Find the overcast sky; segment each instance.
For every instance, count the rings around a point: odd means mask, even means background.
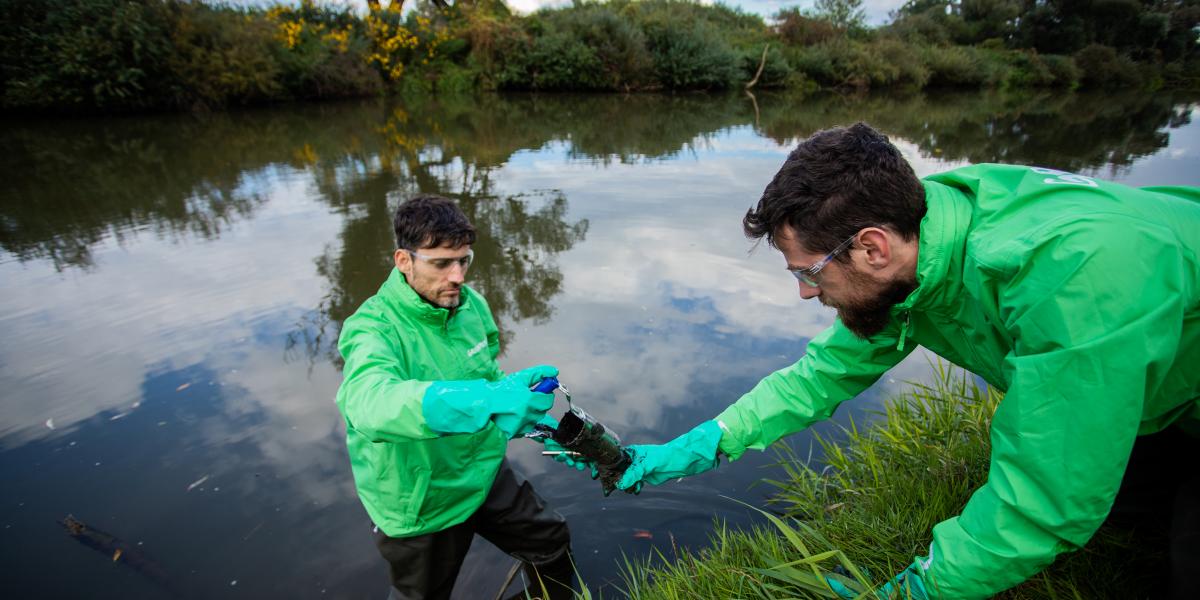
[[[811,8],[816,0],[725,0],[724,4],[740,7],[745,11],[759,14],[768,18],[782,8],[796,6],[803,8]],[[868,24],[875,25],[883,24],[888,18],[888,13],[902,5],[905,0],[864,0],[863,5],[867,18]],[[523,13],[528,13],[545,6],[558,6],[570,4],[570,0],[505,0],[511,8]],[[348,4],[365,7],[365,0],[330,0],[335,3]],[[712,0],[701,0],[709,4]]]

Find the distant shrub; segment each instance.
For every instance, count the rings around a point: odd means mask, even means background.
[[[1049,54],[1042,54],[1040,57],[1053,76],[1054,80],[1054,85],[1063,87],[1074,88],[1079,85],[1081,77],[1081,71],[1072,58],[1068,56]]]
[[[907,42],[921,44],[946,45],[951,42],[951,34],[945,25],[943,15],[935,15],[922,13],[897,19],[893,24],[888,27],[888,32]]]
[[[1081,73],[1080,80],[1082,85],[1092,87],[1110,87],[1138,85],[1142,84],[1137,65],[1127,58],[1118,54],[1114,48],[1097,44],[1091,44],[1079,50],[1074,56],[1074,60]]]
[[[182,107],[211,109],[229,104],[241,104],[270,99],[281,95],[284,90],[279,80],[281,68],[272,53],[282,50],[274,38],[274,26],[265,19],[246,19],[213,10],[202,4],[186,4],[178,6],[179,14],[170,38],[175,51],[168,59],[170,70],[180,80],[172,102]]]
[[[547,13],[546,18],[558,29],[574,37],[591,49],[598,63],[597,89],[619,90],[639,86],[650,74],[653,60],[647,46],[644,34],[630,19],[605,7],[594,6],[575,10]]]
[[[596,90],[607,89],[607,82],[603,74],[602,65],[596,51],[568,32],[554,31],[534,38],[531,48],[525,57],[525,76],[522,82],[511,82],[510,87],[526,87],[542,90]]]
[[[870,44],[871,53],[880,61],[891,65],[891,69],[887,71],[888,76],[872,83],[876,85],[920,88],[926,85],[931,74],[923,61],[917,48],[894,38],[881,38]]]
[[[526,83],[525,67],[527,62],[527,55],[532,45],[532,37],[514,20],[502,20],[490,15],[471,14],[467,20],[464,32],[469,48],[467,64],[478,73],[479,83],[484,89],[495,89],[503,87],[520,87],[516,84]]]
[[[1005,61],[1010,67],[1001,85],[1005,87],[1044,87],[1053,85],[1055,81],[1054,75],[1046,64],[1035,51],[1008,51],[1001,53]]]
[[[804,15],[798,7],[781,9],[775,16],[776,21],[775,30],[784,43],[803,46],[809,46],[827,42],[843,34],[834,25],[827,20],[814,18]]]
[[[753,48],[744,49],[741,54],[741,71],[740,80],[749,81],[753,79],[758,70],[760,63],[764,64],[763,69],[756,86],[761,87],[778,87],[787,85],[788,79],[792,72],[790,67],[777,45],[770,48],[764,63],[761,49]]]
[[[175,79],[166,69],[167,58],[171,51],[170,31],[172,15],[168,5],[156,0],[66,0],[62,2],[0,2],[0,22],[5,23],[0,53],[4,93],[3,104],[7,106],[125,109],[149,108],[169,97],[176,84]]]
[[[973,48],[959,46],[925,46],[921,51],[922,58],[929,72],[928,85],[939,87],[980,87],[988,82],[988,73]]]
[[[650,51],[653,57],[654,78],[664,87],[670,89],[722,89],[731,87],[738,79],[741,69],[740,58],[719,35],[715,28],[703,22],[697,22],[689,29],[662,23],[647,27],[646,34]]]
[[[927,83],[930,73],[915,48],[898,40],[885,38],[868,43],[839,39],[826,44],[793,50],[791,56],[793,68],[824,86],[847,87],[863,90],[873,87],[901,86],[922,87]]]

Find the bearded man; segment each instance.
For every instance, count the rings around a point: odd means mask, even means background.
[[[743,223],[748,238],[765,240],[782,253],[804,299],[815,298],[838,311],[834,324],[811,341],[799,362],[770,375],[714,419],[664,445],[632,446],[633,464],[617,486],[633,490],[715,468],[720,453],[732,460],[829,417],[841,402],[860,394],[919,344],[974,373],[1005,393],[992,418],[989,476],[959,513],[934,527],[929,551],[887,584],[881,593],[906,598],[978,598],[1008,589],[1047,567],[1061,553],[1081,548],[1106,520],[1130,514],[1159,521],[1170,535],[1169,561],[1158,596],[1200,599],[1200,469],[1193,465],[1200,451],[1200,188],[1133,188],[1050,169],[1005,165],[976,165],[920,179],[886,137],[862,123],[815,133],[792,152]]]

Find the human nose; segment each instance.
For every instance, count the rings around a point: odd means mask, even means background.
[[[465,280],[465,275],[467,268],[459,262],[455,262],[449,267],[447,276],[449,280],[454,283],[463,283]]]
[[[809,285],[802,281],[798,282],[798,283],[800,297],[805,300],[813,298],[820,294],[820,287]]]

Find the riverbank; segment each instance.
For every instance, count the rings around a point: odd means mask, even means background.
[[[858,0],[832,0],[816,10],[783,9],[770,20],[732,8],[683,0],[606,0],[517,15],[500,0],[461,1],[443,9],[423,0],[407,11],[402,1],[372,2],[365,13],[312,1],[261,8],[178,0],[69,0],[59,3],[0,0],[0,19],[9,24],[0,35],[0,106],[9,110],[105,112],[160,110],[212,110],[229,106],[341,97],[485,90],[589,91],[612,92],[786,88],[799,91],[952,88],[974,89],[1199,87],[1200,57],[1192,28],[1200,24],[1200,12],[1124,5],[1119,15],[1047,4],[1022,15],[1015,3],[990,12],[971,11],[956,3],[910,2],[885,27],[864,26]]]
[[[695,553],[685,552],[625,563],[624,580],[629,597],[641,599],[716,598],[837,598],[822,585],[818,574],[840,569],[848,582],[861,589],[879,586],[911,563],[915,555],[926,555],[933,525],[960,512],[973,490],[986,481],[990,448],[988,433],[992,412],[1002,396],[994,390],[979,388],[967,374],[956,373],[939,363],[932,384],[912,386],[906,393],[887,402],[884,410],[860,428],[853,422],[835,439],[818,436],[815,453],[826,467],[816,470],[799,457],[788,455],[780,462],[786,477],[769,483],[779,489],[771,510],[774,526],[735,532],[717,523],[710,547]],[[1065,598],[1141,598],[1152,586],[1155,560],[1127,534],[1103,527],[1083,549],[1060,557],[1050,568],[996,598],[1023,600]]]

